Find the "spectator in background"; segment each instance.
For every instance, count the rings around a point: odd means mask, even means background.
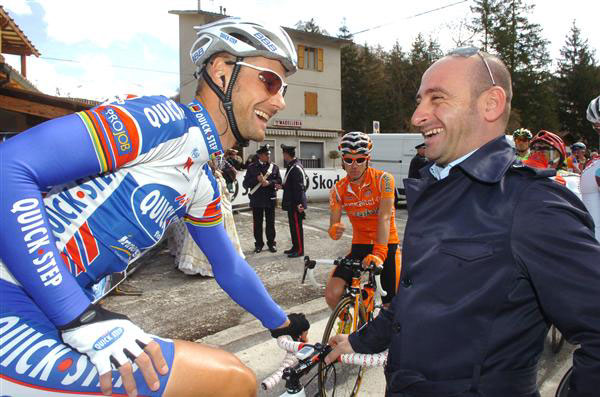
[[[422,143],[414,147],[417,149],[417,153],[412,159],[409,167],[408,178],[420,179],[420,175],[419,170],[428,163],[428,159],[425,156],[426,143]]]
[[[257,155],[255,154],[250,154],[247,158],[245,163],[244,163],[242,167],[243,169],[247,169],[251,163],[255,162],[257,159]]]
[[[225,153],[224,159],[228,162],[237,170],[241,170],[243,166],[243,162],[242,158],[238,155],[238,150],[231,148],[232,149],[228,149]]]
[[[558,135],[541,129],[531,141],[530,154],[528,159],[524,161],[524,164],[539,169],[550,169],[555,170],[555,173],[549,176],[554,180],[570,189],[576,195],[581,198],[579,187],[580,178],[578,174],[564,169],[567,154],[564,142]]]
[[[526,160],[529,156],[530,152],[529,148],[532,137],[532,133],[528,129],[524,128],[519,128],[513,132],[513,139],[515,146],[517,160],[518,159],[522,161]]]
[[[200,275],[208,277],[214,277],[212,267],[207,258],[199,248],[188,231],[184,222],[180,220],[176,220],[169,228],[169,246],[170,252],[175,258],[174,262],[178,269],[184,273],[190,275]],[[223,173],[219,168],[219,164],[223,169],[223,164],[228,164],[227,162],[216,159],[212,159],[208,163],[218,184],[221,199],[220,203],[223,216],[223,221],[227,234],[232,242],[235,249],[242,258],[245,258],[241,246],[234,219],[232,210],[231,197],[227,187],[227,183]]]
[[[577,174],[581,174],[587,161],[585,155],[586,149],[586,145],[581,142],[576,142],[571,146],[571,150],[572,154],[567,157],[567,170],[573,172]]]
[[[267,144],[257,150],[257,160],[249,164],[243,182],[243,187],[249,190],[250,207],[252,208],[253,218],[253,229],[255,241],[255,253],[261,252],[264,246],[263,233],[263,218],[266,222],[266,228],[265,232],[269,251],[275,253],[276,251],[276,239],[275,223],[276,185],[281,185],[282,182],[278,166],[270,161],[270,146]]]
[[[597,152],[593,152],[590,160],[581,174],[580,188],[582,196],[582,200],[595,221],[595,233],[596,239],[600,241],[600,159]],[[594,129],[598,134],[600,140],[600,95],[590,102],[586,115],[588,120],[592,125]]]
[[[282,144],[283,158],[287,169],[284,177],[283,186],[284,190],[282,204],[282,208],[287,211],[291,238],[293,247],[283,252],[290,257],[299,257],[305,255],[304,250],[303,221],[307,205],[305,179],[305,173],[302,165],[295,155],[295,146],[289,146]]]

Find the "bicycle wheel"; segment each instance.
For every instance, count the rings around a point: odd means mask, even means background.
[[[351,397],[357,396],[359,391],[365,368],[354,365],[346,365],[336,364],[333,366],[326,366],[324,362],[320,362],[318,380],[320,397],[334,396],[333,395],[342,397],[346,396]],[[322,343],[327,343],[330,338],[337,334],[349,334],[355,331],[354,326],[354,318],[358,315],[358,328],[367,321],[367,317],[362,306],[359,307],[358,313],[355,313],[354,300],[351,296],[347,296],[340,301],[331,315],[328,322],[323,335]]]
[[[553,325],[551,327],[551,343],[552,353],[557,354],[561,349],[564,344],[565,340],[564,338],[558,329]]]
[[[569,382],[573,368],[571,367],[564,376],[561,381],[558,387],[556,392],[555,397],[567,397],[569,393]]]

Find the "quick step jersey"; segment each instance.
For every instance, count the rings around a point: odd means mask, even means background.
[[[0,154],[4,155],[1,205],[3,228],[0,232],[0,278],[21,285],[56,325],[67,323],[83,311],[90,299],[80,292],[107,274],[121,271],[160,240],[169,224],[176,218],[182,218],[191,226],[194,238],[198,241],[201,230],[221,224],[221,212],[218,186],[207,164],[208,160],[223,153],[215,126],[202,105],[196,100],[186,108],[165,97],[129,97],[42,124],[3,143]],[[224,288],[238,302],[255,314],[262,314],[263,324],[275,327],[284,322],[285,314],[274,304],[255,275],[251,278],[257,289],[246,293],[260,295],[261,299],[246,299],[239,286],[229,282]],[[228,257],[229,241],[224,247],[217,246],[232,267],[238,262]],[[247,263],[240,259],[243,272],[251,271]],[[47,185],[49,189],[42,199],[40,192]]]

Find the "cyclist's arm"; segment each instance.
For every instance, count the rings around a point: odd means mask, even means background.
[[[339,223],[341,221],[342,213],[342,207],[339,195],[338,194],[336,185],[335,187],[334,185],[330,191],[329,203],[330,209],[330,228],[335,224]]]
[[[389,240],[390,226],[391,219],[394,202],[394,178],[389,174],[385,172],[382,176],[381,184],[380,188],[382,193],[381,199],[378,211],[377,236],[376,242],[379,244],[383,244],[387,245]]]
[[[283,311],[273,300],[257,275],[247,262],[239,256],[221,223],[210,227],[195,226],[187,223],[188,230],[197,244],[207,257],[211,264],[216,281],[227,294],[237,303],[260,320],[264,327],[271,329],[277,328],[287,324],[287,316]]]
[[[61,184],[104,171],[99,160],[90,136],[81,118],[75,114],[45,122],[26,131],[0,145],[0,216],[2,223],[0,230],[0,256],[12,274],[51,321],[58,326],[69,323],[86,309],[90,302],[62,261],[42,199],[42,193],[47,187]],[[68,208],[63,211],[73,210]]]

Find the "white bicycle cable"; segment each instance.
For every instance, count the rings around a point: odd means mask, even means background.
[[[306,345],[306,343],[293,341],[288,335],[277,338],[277,344],[281,349],[286,351],[286,355],[280,367],[271,375],[263,380],[261,384],[264,390],[269,390],[282,380],[283,373],[285,368],[293,366],[299,361],[295,354]],[[386,366],[388,351],[375,354],[363,354],[359,353],[343,354],[338,358],[338,362],[346,364],[356,365],[368,367],[375,367]]]

